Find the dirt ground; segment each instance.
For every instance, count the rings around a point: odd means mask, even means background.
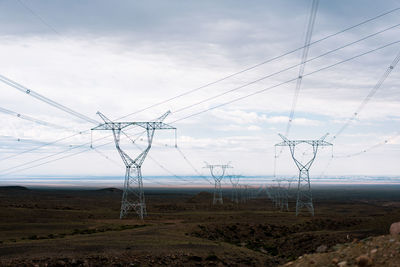
[[[299,257],[296,261],[288,262],[284,266],[300,267],[329,266],[333,267],[338,266],[344,267],[347,266],[381,266],[398,267],[400,264],[400,240],[399,236],[395,236],[385,235],[387,236],[371,237],[362,240],[344,244],[339,244],[331,248],[329,252],[323,253],[306,254]]]
[[[306,212],[296,217],[293,211],[294,203],[290,202],[290,212],[281,212],[263,195],[238,205],[225,198],[223,205],[213,206],[211,191],[197,189],[189,190],[178,189],[160,190],[146,190],[146,199],[148,215],[142,222],[133,213],[128,219],[118,220],[122,192],[116,189],[94,190],[58,190],[15,188],[0,188],[0,266],[189,266],[274,266],[288,264],[307,265],[297,262],[302,255],[320,251],[319,255],[334,253],[341,244],[357,244],[369,237],[387,234],[391,223],[400,220],[400,200],[399,187],[384,187],[318,188],[314,189],[315,216],[311,217]],[[328,257],[325,263],[332,263],[334,255]]]

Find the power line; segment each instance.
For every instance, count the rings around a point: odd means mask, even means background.
[[[388,77],[393,70],[397,65],[400,60],[400,50],[396,56],[385,71],[378,81],[373,87],[368,94],[363,100],[351,117],[350,116],[347,120],[334,136],[333,135],[332,140],[336,140],[337,137],[342,134],[342,133],[352,122],[356,120],[360,113],[369,102],[371,99],[381,87],[384,82]],[[368,148],[355,153],[348,154],[343,156],[332,156],[332,157],[324,169],[323,173],[321,175],[325,173],[331,164],[334,158],[348,158],[360,155],[383,145],[389,142],[389,140],[395,138],[399,134],[395,135],[395,136],[385,140]]]
[[[300,92],[303,75],[305,68],[305,64],[307,59],[310,46],[308,45],[310,44],[314,26],[318,7],[319,1],[320,0],[313,0],[308,23],[306,35],[305,39],[305,43],[302,55],[300,67],[296,84],[294,96],[292,101],[292,105],[287,126],[285,133],[285,135],[287,138],[291,127],[291,125],[292,121],[294,117],[295,110]]]
[[[3,172],[15,169],[19,167],[23,167],[23,166],[31,164],[36,162],[39,161],[55,156],[65,153],[74,149],[81,148],[87,146],[90,148],[91,142],[88,142],[83,144],[71,147],[68,148],[68,149],[57,152],[40,158],[11,167],[0,171]],[[97,139],[98,141],[106,138],[110,136],[106,136],[98,139]],[[3,175],[10,174],[8,173],[7,173]]]
[[[398,133],[388,138],[383,141],[371,146],[367,148],[357,152],[344,155],[334,156],[333,154],[332,156],[325,167],[323,171],[320,175],[321,176],[325,175],[326,172],[330,166],[334,159],[341,158],[350,158],[361,155],[375,149],[380,147],[388,143],[392,140],[400,136],[400,132],[398,132]]]
[[[94,151],[101,156],[114,164],[118,166],[120,166],[120,164],[119,164],[115,161],[111,159],[106,155],[99,150],[95,147],[91,146],[91,147],[93,150]]]
[[[259,81],[273,76],[298,66],[303,63],[300,63],[279,71],[266,76],[262,77],[261,78],[246,84],[239,87],[234,88],[212,97],[210,97],[201,101],[184,107],[173,112],[177,113],[195,106],[200,104],[214,99],[221,96],[249,85]],[[362,38],[324,53],[320,55],[306,61],[309,62],[317,59],[339,50],[349,46],[367,39],[397,27],[400,26],[400,24],[397,24],[366,36]],[[21,152],[17,154],[7,157],[0,159],[0,161],[21,155],[38,149],[46,146],[51,145],[85,132],[81,132],[72,136],[59,139],[53,142],[47,143],[36,148]],[[7,113],[12,114],[18,116],[17,113],[11,113],[13,112],[8,110],[2,109]],[[200,113],[206,112],[205,110]],[[290,82],[294,80],[293,78]],[[288,81],[284,83],[288,83]],[[1,107],[0,111],[2,111]],[[50,123],[45,123],[48,124]]]
[[[41,21],[44,25],[50,29],[55,33],[59,35],[61,35],[56,29],[45,20],[44,19],[44,18],[37,13],[31,8],[27,5],[21,0],[17,0],[18,3],[27,10],[35,17]]]
[[[86,152],[91,150],[92,148],[89,147],[85,149],[71,154],[68,154],[59,158],[54,159],[46,161],[47,162],[40,163],[33,166],[28,167],[21,169],[2,174],[0,176],[3,176],[30,169],[41,166],[47,164],[64,159],[70,157]],[[112,143],[114,142],[110,142],[100,145],[96,146],[98,147],[101,147]],[[57,153],[50,156],[54,156],[57,154],[61,154],[61,152]],[[68,151],[70,150],[78,147],[75,147],[68,150]],[[62,152],[64,153],[67,152],[67,151]],[[83,144],[82,146],[79,147],[83,147]],[[35,162],[38,161],[37,159]],[[48,158],[50,157],[45,157]],[[87,145],[86,143],[85,145]],[[43,157],[42,159],[44,159]]]
[[[194,89],[188,91],[168,99],[157,103],[132,113],[126,115],[116,119],[119,120],[127,117],[144,111],[157,106],[168,102],[180,97],[191,93],[207,87],[240,74],[256,68],[260,66],[285,56],[291,54],[304,48],[303,46],[287,52],[275,57],[271,58],[260,63],[245,69],[241,71],[237,72],[215,81]],[[400,10],[400,6],[399,8],[395,8],[371,18],[337,32],[315,41],[309,44],[309,46],[313,45],[333,37],[345,32],[353,29],[370,22]],[[48,145],[51,145],[72,137],[77,136],[75,134],[68,137],[62,138],[38,147],[16,154],[10,157],[15,157],[35,150],[39,149]],[[26,93],[31,92],[29,89],[24,89],[22,88],[18,90]],[[6,159],[11,158],[9,157],[0,159],[0,161]],[[90,129],[80,132],[83,133],[91,130]],[[9,82],[13,82],[10,79]],[[96,120],[95,123],[99,123]]]
[[[37,99],[54,107],[81,119],[94,124],[99,124],[99,122],[88,117],[67,107],[52,100],[18,83],[2,75],[0,75],[0,81],[16,89],[21,92],[25,93]]]
[[[63,126],[48,122],[38,119],[25,115],[12,111],[11,110],[0,107],[0,112],[13,116],[18,117],[18,118],[33,122],[37,124],[49,127],[57,128],[66,130],[71,131],[75,131]]]
[[[358,117],[360,113],[380,88],[384,82],[396,66],[398,63],[400,59],[400,50],[383,74],[375,85],[370,91],[367,96],[366,96],[353,114],[346,122],[338,131],[333,137],[333,139],[335,139]]]
[[[91,147],[89,148],[91,149],[86,149],[80,152],[81,153],[88,151],[94,148],[92,144],[94,144],[93,143],[92,139],[91,141],[83,144],[71,147],[65,150],[48,155],[34,160],[17,165],[3,170],[1,170],[1,172],[14,170],[15,169],[19,167],[21,167],[49,158],[68,152],[74,149],[81,148],[87,146]],[[111,136],[112,135],[109,135],[102,137],[95,140],[93,141],[98,141],[103,140]],[[22,169],[23,170],[25,170],[39,166],[44,165],[42,164],[38,164],[33,166]],[[13,171],[8,173],[2,174],[0,176],[8,175],[8,174],[20,171],[22,170],[17,170],[18,171]],[[99,146],[96,147],[98,147],[106,145],[113,143],[114,142],[110,142]],[[143,133],[144,132],[139,132],[139,138]],[[50,160],[49,163],[56,161],[54,160]],[[71,156],[78,154],[80,153],[75,153]],[[37,150],[35,149],[31,149],[30,151]],[[24,151],[23,153],[27,153],[28,151]],[[59,159],[63,159],[67,157],[63,157]],[[64,138],[62,139],[67,139],[68,137]],[[9,158],[13,157],[12,156],[8,157],[6,157]],[[3,160],[6,159],[6,158],[1,159]],[[44,146],[47,144],[43,145]]]
[[[190,118],[220,107],[236,102],[258,94],[262,93],[289,83],[294,81],[298,78],[296,77],[272,86],[251,93],[234,99],[217,105],[212,107],[181,118],[171,122],[169,123],[174,123],[180,121]],[[325,67],[316,70],[303,75],[303,77],[305,77],[325,70],[355,59],[363,56],[377,51],[383,49],[392,45],[400,43],[400,40],[399,40],[379,47],[368,51],[357,55],[346,59]]]
[[[358,152],[344,155],[335,156],[332,158],[348,158],[358,156],[380,147],[384,145],[389,143],[392,140],[400,136],[400,132],[398,132],[398,133],[376,144],[369,147]]]
[[[192,93],[223,81],[238,75],[254,69],[261,66],[283,57],[291,54],[305,48],[316,44],[343,33],[375,20],[390,14],[399,10],[400,10],[400,6],[383,13],[354,25],[332,34],[326,36],[320,39],[298,48],[289,51],[277,56],[271,58],[247,68],[224,77],[196,88],[187,91],[177,95],[144,108],[128,114],[117,119],[117,120],[122,119],[135,114],[145,111],[149,109],[166,103],[174,100],[178,98]]]
[[[291,79],[273,86],[259,90],[247,95],[225,102],[213,107],[192,114],[182,118],[176,120],[170,123],[173,123],[187,119],[209,111],[229,104],[236,102],[241,100],[264,92],[283,85],[293,81],[298,77]],[[333,67],[363,56],[377,51],[398,43],[400,43],[400,41],[396,41],[390,43],[368,51],[362,53],[357,55],[335,63],[308,73],[303,77],[312,75],[324,70],[329,69]],[[57,155],[69,151],[70,149],[66,150],[66,151],[53,154],[53,155]],[[91,143],[86,143],[75,148],[90,144]],[[105,137],[98,139],[99,140],[104,139]],[[42,159],[39,159],[32,162],[34,162]],[[52,155],[45,157],[48,158]],[[8,170],[12,168],[6,169]],[[108,137],[110,136],[105,136]],[[25,164],[20,164],[23,165]]]
[[[213,184],[210,180],[199,172],[187,157],[183,152],[177,145],[176,148],[176,149],[185,161],[199,176],[206,181],[211,184]]]
[[[168,173],[176,178],[183,180],[187,182],[192,182],[182,177],[175,174],[169,170],[165,167],[152,157],[149,155],[146,156],[148,157],[157,165],[162,169]],[[135,142],[131,142],[139,149],[141,149],[139,145],[138,146]]]
[[[53,145],[60,142],[73,137],[83,134],[85,132],[80,132],[73,135],[61,138],[51,142],[46,143],[36,147],[11,155],[7,157],[1,158],[0,161],[1,161],[19,156],[30,152],[35,151],[41,148],[48,146]],[[84,131],[86,132],[88,131]]]
[[[148,155],[147,155],[152,161],[162,169],[171,175],[178,179],[188,182],[192,183],[193,181],[188,180],[178,175],[177,175],[168,169],[163,165],[156,160],[152,156]],[[124,133],[128,138],[138,149],[141,149],[139,145],[136,142],[137,138],[136,140],[132,140],[132,138],[125,133]],[[176,147],[177,149],[177,146]]]
[[[251,94],[222,104],[203,111],[196,113],[184,118],[179,119],[178,121],[203,113],[215,108],[229,104],[259,93],[260,93],[273,88],[265,88],[267,89],[260,90]],[[353,59],[360,56],[370,53],[388,46],[396,43],[398,42],[395,42],[384,46],[377,49],[371,50],[368,52],[346,60],[327,67],[316,71],[317,72],[327,68],[329,68],[342,63]],[[32,91],[26,88],[24,89],[21,88],[17,88],[17,89],[26,93],[30,94]],[[10,80],[5,77],[0,75],[0,79],[2,77],[10,81],[7,82],[13,83],[14,82]],[[290,81],[288,81],[272,87],[276,87],[284,84],[288,82]],[[47,144],[51,144],[53,143],[58,142],[58,139],[57,141],[49,143]],[[314,73],[316,72],[311,73],[307,74],[304,76],[309,75]],[[397,9],[390,11],[392,12],[396,10],[398,10]],[[45,144],[41,147],[46,146]],[[290,82],[294,80],[293,78]],[[8,83],[2,80],[4,82],[8,84]],[[14,81],[15,84],[11,85],[12,86],[16,84]],[[62,139],[66,139],[68,138],[64,138]],[[373,19],[368,20],[369,21]]]
[[[174,111],[171,113],[178,113],[185,110],[212,100],[227,94],[238,90],[256,83],[261,81],[272,77],[302,65],[302,64],[310,62],[323,57],[360,42],[395,28],[399,27],[400,23],[399,23],[369,35],[357,40],[338,47],[334,49],[330,50],[312,58],[301,62],[267,75],[261,77],[257,79],[240,86],[234,88],[204,99],[195,103],[185,106]]]

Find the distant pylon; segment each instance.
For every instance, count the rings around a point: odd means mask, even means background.
[[[204,168],[209,168],[210,170],[211,176],[214,178],[215,184],[213,199],[213,204],[223,204],[222,191],[221,184],[221,180],[224,178],[225,174],[227,168],[232,168],[229,164],[229,163],[225,165],[211,165],[206,162],[205,161],[206,165]],[[216,172],[216,169],[220,169],[221,172],[219,173]]]
[[[249,198],[248,191],[249,193],[248,188],[249,186],[246,184],[242,185],[240,185],[241,192],[240,195],[241,201],[242,203],[246,203]]]
[[[169,111],[155,121],[145,122],[113,122],[99,112],[96,113],[103,119],[104,123],[99,125],[91,130],[111,130],[113,133],[115,145],[126,167],[124,188],[121,205],[120,218],[126,217],[130,210],[135,210],[141,220],[147,214],[143,188],[143,183],[142,178],[141,167],[151,147],[155,131],[161,129],[172,129],[176,130],[176,128],[162,122],[169,114]],[[134,160],[125,152],[120,148],[120,135],[123,129],[135,125],[146,129],[148,145]]]
[[[236,203],[238,204],[239,202],[239,198],[238,185],[240,177],[239,175],[230,175],[229,178],[232,185],[232,196],[231,200]]]
[[[299,170],[298,188],[297,192],[296,211],[296,217],[304,206],[305,206],[314,217],[314,208],[312,198],[311,186],[310,185],[309,170],[315,159],[318,151],[318,146],[329,146],[333,144],[324,141],[324,140],[328,134],[324,135],[324,136],[317,140],[289,140],[285,137],[283,135],[279,134],[284,141],[275,145],[276,146],[289,146],[292,157],[295,163]],[[313,153],[311,159],[304,163],[300,162],[295,156],[295,146],[303,143],[311,145],[313,149]]]
[[[289,200],[289,185],[284,183],[288,181],[287,180],[281,179],[279,185],[281,192],[281,200],[280,207],[281,211],[289,211],[288,198]]]

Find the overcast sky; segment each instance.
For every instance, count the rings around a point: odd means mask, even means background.
[[[239,1],[53,1],[1,0],[0,8],[0,74],[34,91],[93,119],[99,120],[95,112],[100,111],[113,120],[188,91],[205,85],[274,57],[303,46],[311,4],[311,0],[291,1]],[[289,139],[317,139],[329,132],[328,141],[332,141],[335,159],[331,160],[331,148],[321,149],[311,170],[311,175],[399,175],[400,138],[396,138],[400,122],[400,71],[395,68],[355,121],[335,139],[331,138],[354,113],[400,51],[400,43],[396,43],[350,61],[308,76],[307,74],[349,58],[400,40],[399,27],[396,26],[372,37],[307,63]],[[299,66],[282,73],[180,112],[184,107],[300,63],[302,49],[284,57],[179,98],[124,118],[124,121],[139,121],[155,119],[168,110],[172,112],[164,121],[178,127],[178,145],[197,170],[205,174],[204,161],[214,164],[231,162],[234,173],[245,175],[272,175],[274,171],[274,144],[282,141],[277,134],[285,132],[296,85],[295,81],[186,119],[180,119],[255,92],[297,78]],[[94,132],[93,139],[105,138],[93,143],[94,150],[87,145],[62,153],[67,149],[90,142],[90,131],[48,146],[7,159],[11,156],[90,128],[96,125],[74,117],[0,82],[0,107],[68,128],[47,127],[0,112],[0,174],[5,179],[34,175],[35,177],[62,176],[122,176],[125,168],[115,149],[106,133]],[[311,41],[317,40],[398,7],[398,1],[336,1],[320,0]],[[174,133],[170,131],[156,132],[153,147],[143,166],[143,175],[197,175],[174,147]],[[398,10],[370,22],[310,46],[308,60],[400,23]],[[297,170],[286,146],[277,161],[276,175],[296,175]],[[140,151],[124,137],[121,145],[134,157]],[[299,147],[299,157],[305,160],[311,156],[309,148]],[[134,128],[126,132],[135,139],[141,130]],[[66,158],[29,169],[24,169],[62,157]],[[388,139],[388,144],[368,149]],[[350,158],[340,157],[368,150]],[[89,151],[69,157],[65,157],[85,149]],[[146,143],[139,138],[137,144],[143,148]]]

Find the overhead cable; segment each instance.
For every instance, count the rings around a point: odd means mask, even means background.
[[[298,77],[296,81],[296,85],[290,113],[285,133],[285,136],[288,137],[295,111],[298,99],[302,81],[303,75],[305,68],[305,64],[307,60],[312,35],[316,17],[319,1],[320,0],[313,0],[309,18],[305,40],[304,48],[302,54],[301,62],[299,70]]]
[[[178,98],[182,97],[200,90],[223,81],[261,66],[296,52],[301,50],[305,48],[306,46],[302,46],[295,49],[289,51],[277,56],[271,58],[259,63],[252,66],[219,79],[196,88],[189,90],[175,96],[162,101],[156,103],[149,106],[128,114],[124,116],[118,118],[117,120],[125,118],[142,112],[152,108],[169,102]],[[378,15],[351,26],[332,34],[326,36],[310,43],[307,46],[311,46],[331,38],[358,27],[400,10],[400,7],[398,7],[385,12]]]
[[[247,95],[239,97],[212,107],[192,114],[178,119],[168,123],[173,123],[181,121],[201,114],[220,107],[239,101],[258,94],[265,92],[293,81],[297,79],[297,77],[280,83],[270,87],[259,90]],[[393,45],[400,43],[400,39],[399,41],[392,42],[374,49],[370,50],[346,59],[316,70],[308,73],[303,76],[309,76],[317,73],[331,68],[350,61],[363,56],[380,50]],[[87,143],[80,146],[89,145],[91,143]],[[53,155],[57,155],[63,152],[58,152]],[[98,139],[99,140],[104,139],[105,137]],[[15,166],[13,167],[6,170],[15,168]],[[52,157],[50,155],[45,158]],[[105,136],[108,137],[110,136]],[[23,165],[25,164],[20,164]]]
[[[25,115],[12,111],[11,110],[0,107],[0,112],[13,116],[18,117],[18,118],[33,122],[37,124],[49,127],[57,128],[62,129],[69,131],[74,131],[75,133],[75,130],[70,130],[72,129],[63,126],[48,122],[38,119],[32,117],[27,115]]]
[[[19,91],[24,93],[52,106],[78,118],[87,122],[95,124],[99,124],[99,122],[84,115],[69,108],[50,99],[30,89],[29,89],[22,85],[8,78],[3,75],[0,75],[0,81],[18,90]]]
[[[173,97],[160,102],[154,104],[145,108],[132,113],[130,113],[115,120],[119,120],[127,117],[144,111],[157,106],[168,102],[180,97],[191,93],[207,87],[240,74],[256,68],[260,66],[268,63],[285,56],[291,54],[304,48],[303,46],[292,50],[280,55],[264,61],[258,64],[252,66],[243,70],[232,74],[215,81],[199,87],[188,91]],[[398,7],[385,12],[354,25],[337,32],[324,37],[309,44],[309,46],[313,45],[333,37],[345,32],[353,29],[375,20],[393,13],[399,11],[400,7]],[[49,145],[54,144],[62,140],[74,137],[76,135],[71,135],[71,136],[48,143]],[[20,153],[12,156],[12,157],[16,156],[36,150],[45,146],[41,146],[22,153]],[[89,129],[82,132],[91,131]]]

